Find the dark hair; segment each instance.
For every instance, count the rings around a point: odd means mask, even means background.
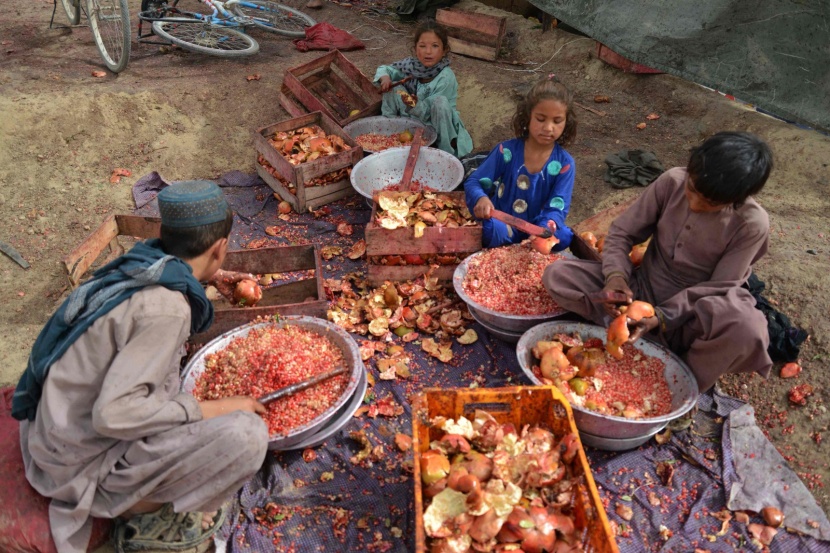
[[[216,242],[221,239],[229,236],[233,222],[233,212],[229,206],[226,212],[225,219],[217,222],[199,226],[183,228],[179,228],[162,225],[160,232],[162,250],[166,253],[184,259],[191,259],[197,257],[205,252]]]
[[[448,40],[448,34],[446,29],[442,26],[438,24],[433,20],[426,20],[417,26],[414,33],[413,44],[413,48],[416,48],[422,34],[429,32],[434,32],[442,43],[445,53],[449,52],[450,48]]]
[[[687,169],[696,190],[709,201],[720,204],[741,204],[749,197],[761,191],[768,178],[773,166],[772,152],[769,147],[759,136],[746,132],[720,132],[707,139],[699,146],[692,149]]]
[[[569,145],[576,137],[577,131],[577,121],[573,107],[573,94],[564,84],[555,77],[551,75],[535,83],[525,96],[523,100],[518,103],[515,115],[512,120],[513,129],[517,138],[527,138],[529,134],[529,126],[532,109],[540,102],[544,100],[555,100],[560,102],[567,108],[565,129],[557,141],[563,146]]]

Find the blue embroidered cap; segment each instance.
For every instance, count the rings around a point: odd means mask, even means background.
[[[200,226],[223,221],[226,216],[228,204],[223,195],[221,190],[214,182],[203,180],[195,181],[182,181],[165,188],[157,195],[160,214],[163,225],[175,228],[186,228]]]

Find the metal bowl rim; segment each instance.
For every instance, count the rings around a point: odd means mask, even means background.
[[[382,120],[387,121],[398,121],[405,122],[415,127],[419,127],[425,129],[422,147],[430,147],[437,139],[437,131],[432,127],[415,118],[403,117],[371,116],[355,120],[343,127],[344,132],[345,132],[354,139],[356,139],[349,130],[355,128],[358,123],[370,123],[378,122]],[[371,150],[363,148],[364,152],[375,154],[386,150]],[[430,133],[428,138],[427,133]]]
[[[611,421],[640,426],[649,426],[659,423],[667,423],[683,415],[693,408],[699,396],[699,388],[697,393],[684,400],[678,408],[665,415],[649,418],[633,419],[612,415],[603,414],[571,404],[573,410],[585,415]],[[524,333],[516,346],[517,359],[523,372],[537,385],[544,385],[533,373],[531,368],[526,367],[520,351],[529,352],[528,342],[531,331],[540,327],[556,325],[560,327],[569,328],[580,326],[589,326],[599,328],[604,328],[596,324],[572,321],[563,321],[548,321],[535,326]],[[663,345],[653,341],[640,338],[633,344],[636,348],[641,343],[648,343],[660,349],[673,359],[689,378],[695,389],[697,389],[697,382],[690,368],[673,352]],[[567,332],[560,329],[559,332]],[[598,435],[590,433],[594,436]]]
[[[269,443],[285,440],[308,431],[316,425],[322,426],[327,420],[351,398],[358,385],[359,377],[359,370],[364,370],[358,347],[353,338],[340,327],[328,321],[313,317],[305,316],[282,316],[277,320],[273,320],[250,323],[230,330],[218,336],[203,346],[188,362],[182,374],[180,389],[183,390],[185,382],[194,368],[196,363],[210,353],[214,353],[211,349],[224,340],[246,336],[252,329],[272,325],[278,325],[282,327],[292,323],[304,325],[325,335],[325,331],[331,331],[343,337],[349,346],[348,351],[340,349],[347,361],[350,356],[352,360],[352,369],[346,388],[339,398],[322,413],[304,425],[292,428],[288,434],[269,435]]]
[[[463,288],[463,280],[466,275],[469,262],[477,256],[482,255],[493,248],[482,250],[474,253],[465,258],[456,268],[453,274],[453,285],[457,294],[469,305],[471,305],[477,310],[494,317],[500,317],[508,320],[517,321],[537,321],[540,323],[545,322],[552,318],[558,317],[568,312],[564,309],[547,314],[531,315],[512,315],[497,311],[481,306],[467,295]],[[562,255],[567,258],[576,258],[569,252],[563,251],[561,252],[554,252],[558,255]]]
[[[358,193],[373,202],[373,196],[365,192],[355,181],[354,175],[360,173],[359,168],[364,165],[368,166],[375,163],[379,163],[384,157],[394,157],[396,155],[402,159],[401,170],[404,168],[409,151],[409,146],[391,148],[375,153],[360,160],[353,166],[350,176],[350,181],[353,187]],[[450,185],[448,189],[430,187],[439,192],[452,192],[464,179],[465,172],[463,165],[459,159],[453,155],[438,148],[428,147],[422,147],[420,152],[428,151],[435,152],[428,155],[437,155],[446,159],[459,170],[461,176],[459,180]]]

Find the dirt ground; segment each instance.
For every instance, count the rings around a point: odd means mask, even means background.
[[[255,171],[251,130],[288,118],[276,100],[284,70],[318,57],[319,53],[299,53],[289,41],[252,31],[262,48],[257,55],[236,62],[133,41],[133,54],[126,72],[95,79],[90,72],[103,68],[88,27],[49,29],[50,0],[11,3],[0,25],[0,240],[10,243],[32,264],[27,271],[0,255],[0,301],[6,306],[0,314],[0,384],[16,384],[38,331],[67,293],[67,280],[60,260],[109,214],[132,211],[131,185],[144,174],[156,169],[167,179],[212,178],[230,170]],[[766,137],[776,154],[776,169],[759,199],[771,216],[771,250],[755,269],[767,286],[766,297],[812,335],[801,351],[802,375],[790,381],[779,378],[777,368],[768,380],[749,375],[724,378],[722,388],[754,405],[761,425],[809,486],[827,513],[830,500],[823,481],[830,475],[822,434],[828,432],[828,357],[830,353],[830,255],[827,188],[830,183],[830,138],[759,114],[703,88],[667,75],[641,76],[622,73],[595,58],[595,41],[556,29],[542,34],[537,22],[465,0],[458,6],[508,16],[508,50],[502,59],[534,62],[527,65],[495,64],[454,55],[452,63],[460,84],[459,108],[479,151],[491,148],[497,141],[510,137],[509,123],[518,93],[541,75],[555,73],[573,88],[579,103],[606,113],[602,116],[578,107],[579,138],[570,150],[579,164],[570,222],[574,223],[637,194],[638,190],[613,190],[603,179],[605,155],[629,148],[653,150],[666,167],[684,164],[689,148],[718,130],[748,130]],[[315,16],[366,39],[367,50],[347,54],[368,76],[377,65],[407,56],[411,28],[390,17],[359,13],[358,9],[329,4]],[[800,383],[810,383],[816,391],[803,408],[788,404],[787,390]],[[108,180],[114,168],[128,168],[133,174],[114,185]],[[643,130],[636,128],[651,112],[661,115]],[[610,104],[594,104],[594,95],[608,95]],[[55,22],[63,25],[67,18],[59,6]],[[135,15],[139,2],[129,0]],[[260,80],[245,79],[259,73]]]

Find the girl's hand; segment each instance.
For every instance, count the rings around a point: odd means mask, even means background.
[[[608,281],[603,289],[603,292],[610,292],[622,294],[627,298],[626,304],[630,304],[633,300],[633,293],[624,278],[620,276],[612,276]],[[603,306],[607,314],[613,317],[617,317],[622,313],[618,310],[621,304],[617,302],[604,302]]]
[[[635,323],[631,323],[629,318],[629,323],[630,335],[628,341],[629,343],[633,343],[644,335],[650,332],[659,325],[659,319],[656,315],[651,317],[641,319]]]
[[[250,412],[257,414],[264,414],[266,411],[266,407],[254,398],[249,396],[233,396],[216,400],[210,400],[199,402],[204,420],[210,419],[236,411]]]
[[[481,219],[486,220],[491,218],[491,210],[495,208],[492,202],[488,197],[484,196],[478,200],[474,207],[474,215],[477,219]]]
[[[391,89],[392,79],[387,75],[383,75],[380,79],[380,87],[382,94],[387,92]]]

